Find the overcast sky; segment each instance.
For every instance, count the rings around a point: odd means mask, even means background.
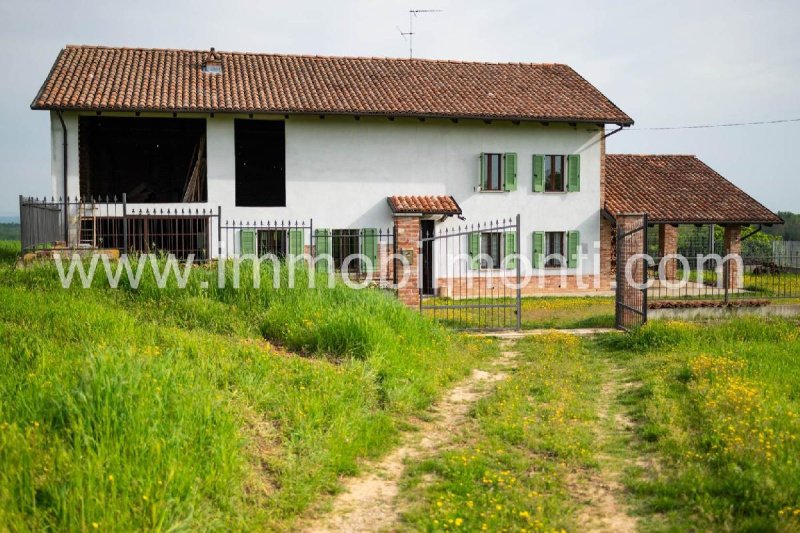
[[[50,154],[48,113],[28,108],[61,48],[67,44],[184,48],[308,54],[405,57],[409,51],[397,28],[408,26],[408,8],[443,9],[442,13],[423,15],[415,20],[415,57],[446,59],[568,63],[637,121],[634,128],[609,138],[610,152],[694,154],[772,209],[800,212],[800,185],[797,161],[800,123],[696,130],[650,131],[637,128],[800,118],[800,1],[625,1],[419,0],[237,1],[79,1],[2,0],[0,7],[0,133],[0,215],[17,214],[18,194],[49,194]]]

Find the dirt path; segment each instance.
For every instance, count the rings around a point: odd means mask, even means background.
[[[366,474],[344,481],[344,491],[334,499],[332,510],[314,522],[305,524],[301,529],[308,532],[352,532],[393,530],[398,523],[403,509],[398,499],[399,485],[407,461],[421,458],[446,446],[461,428],[470,409],[475,402],[491,392],[493,383],[503,379],[517,352],[503,351],[500,357],[495,360],[490,371],[474,370],[470,376],[455,387],[439,402],[432,409],[432,421],[419,421],[419,431],[406,433],[398,447],[379,462],[368,467]]]
[[[631,448],[626,446],[630,439],[635,423],[621,408],[617,401],[622,392],[634,385],[624,381],[625,375],[621,368],[613,366],[607,371],[598,401],[598,420],[596,435],[599,452],[596,457],[599,463],[599,468],[592,470],[582,470],[574,473],[568,480],[568,488],[573,497],[583,506],[577,513],[576,520],[579,531],[613,531],[619,533],[636,531],[637,519],[631,515],[628,507],[624,501],[624,488],[620,480],[622,472],[633,462],[638,460],[630,456]],[[621,446],[626,449],[626,455],[614,454],[611,449]]]

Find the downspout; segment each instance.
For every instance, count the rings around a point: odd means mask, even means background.
[[[57,115],[61,124],[63,139],[63,213],[64,221],[64,237],[65,247],[69,245],[68,239],[69,235],[68,216],[68,198],[67,194],[68,178],[68,151],[67,130],[61,110],[57,110]]]

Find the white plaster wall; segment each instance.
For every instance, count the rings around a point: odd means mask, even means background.
[[[292,117],[286,121],[286,207],[253,208],[235,207],[234,119],[248,117],[219,114],[207,117],[208,202],[190,207],[222,208],[223,219],[248,220],[313,220],[314,228],[389,228],[393,221],[386,199],[390,195],[418,194],[453,195],[463,210],[466,222],[451,218],[437,229],[510,217],[520,213],[522,218],[522,254],[532,256],[532,231],[580,231],[582,245],[589,255],[582,268],[585,273],[598,272],[595,266],[600,223],[600,129],[594,125],[540,124],[470,121],[395,119],[365,117],[358,121],[351,117]],[[581,154],[581,191],[572,193],[532,193],[532,158],[534,154]],[[478,157],[481,152],[516,152],[518,156],[518,190],[511,192],[474,192],[478,179]],[[78,172],[77,114],[65,113],[69,144],[69,195],[76,195],[79,189]],[[61,126],[54,112],[51,116],[53,193],[61,195]],[[186,208],[186,204],[156,204],[160,208]],[[152,208],[154,204],[130,205],[130,208]]]

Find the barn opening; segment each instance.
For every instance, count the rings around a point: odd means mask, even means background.
[[[205,119],[120,117],[84,117],[79,118],[79,159],[81,196],[99,198],[121,198],[124,192],[129,203],[183,203],[207,201],[206,149],[206,123]]]
[[[285,128],[284,121],[235,119],[234,123],[235,143],[235,198],[237,207],[281,207],[286,205],[285,167]]]

